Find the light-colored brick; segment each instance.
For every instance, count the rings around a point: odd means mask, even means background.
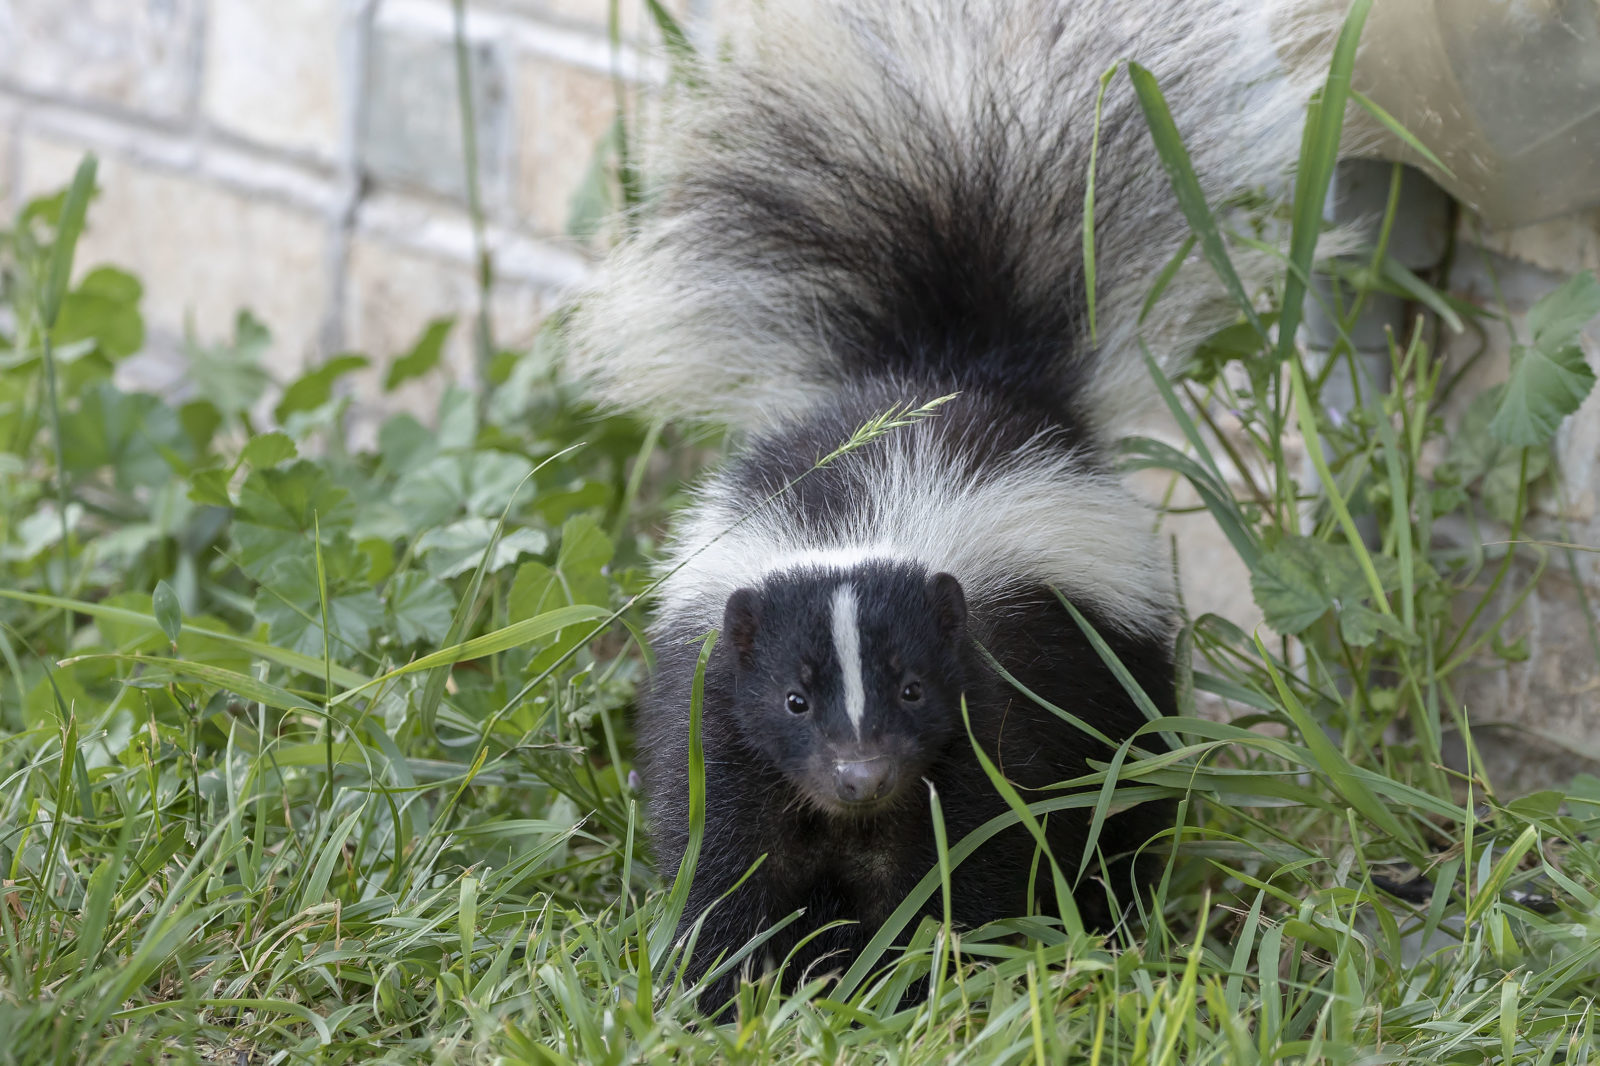
[[[196,49],[196,10],[201,0],[3,0],[0,4],[0,75],[34,92],[100,101],[163,119],[177,119],[190,112]]]
[[[145,287],[144,312],[150,329],[180,337],[189,323],[202,341],[230,337],[237,310],[248,307],[273,331],[268,367],[279,381],[292,377],[315,349],[328,291],[326,276],[327,232],[324,221],[301,210],[250,198],[185,177],[136,163],[114,154],[102,154],[98,178],[101,193],[92,206],[77,258],[79,272],[101,263],[113,263],[138,275]],[[29,135],[22,141],[20,191],[29,196],[67,184],[85,149],[80,145]]]
[[[1532,577],[1533,549],[1526,549],[1488,611],[1491,616],[1512,612],[1500,634],[1505,644],[1525,640],[1528,659],[1507,665],[1486,649],[1455,678],[1457,699],[1476,723],[1509,723],[1481,731],[1476,738],[1490,780],[1509,794],[1563,783],[1578,769],[1590,769],[1573,748],[1595,751],[1593,711],[1600,689],[1600,669],[1584,615],[1600,606],[1600,560],[1590,552],[1573,554],[1583,592],[1567,578],[1567,559],[1553,552],[1541,583],[1519,608],[1515,602]],[[1458,257],[1451,278],[1452,293],[1495,312],[1507,311],[1510,330],[1526,341],[1528,308],[1579,269],[1592,268],[1600,247],[1600,216],[1592,214],[1486,235],[1469,219],[1459,235],[1468,246]],[[1553,445],[1564,491],[1537,496],[1523,536],[1537,540],[1600,544],[1600,392],[1594,392],[1559,431]],[[1440,355],[1452,366],[1473,358],[1445,409],[1447,419],[1457,418],[1477,395],[1507,380],[1511,364],[1511,332],[1497,323],[1484,321],[1484,331],[1445,337]],[[1581,342],[1591,365],[1600,366],[1600,323],[1592,323]],[[1485,540],[1504,539],[1506,531],[1479,530]],[[1463,749],[1458,739],[1453,765],[1464,766]],[[1482,255],[1472,244],[1490,249]]]
[[[523,13],[557,23],[604,32],[609,31],[612,0],[490,0],[491,5],[505,10]],[[654,36],[654,19],[649,13],[644,0],[615,0],[622,36],[629,38]],[[682,24],[692,9],[689,0],[664,0],[663,7]]]
[[[361,142],[361,159],[367,170],[380,180],[464,199],[466,184],[456,57],[451,38],[427,34],[381,23],[374,30],[366,88],[367,108]],[[469,44],[480,187],[491,204],[504,186],[503,165],[508,151],[507,80],[502,57],[492,43]]]
[[[12,205],[12,195],[15,183],[14,162],[15,133],[17,116],[17,110],[9,101],[0,99],[0,212],[9,213],[6,209]]]
[[[528,57],[518,70],[516,99],[518,140],[517,209],[530,225],[542,233],[557,234],[567,231],[574,196],[589,172],[602,137],[614,121],[616,105],[615,87],[609,78],[539,57]]]
[[[379,418],[401,409],[431,420],[437,407],[441,378],[466,384],[477,380],[471,338],[477,298],[472,272],[465,262],[416,251],[364,233],[351,242],[348,267],[345,318],[345,345],[371,357],[374,366],[355,377],[355,393],[360,398],[352,416],[355,444],[372,439]],[[492,328],[499,348],[516,348],[528,345],[546,308],[543,294],[530,284],[508,283],[497,285],[490,306]],[[453,314],[458,320],[443,355],[441,370],[428,377],[408,382],[386,396],[380,386],[389,365],[413,345],[430,319]]]
[[[1600,208],[1554,220],[1511,229],[1487,232],[1481,235],[1481,245],[1503,255],[1553,271],[1571,272],[1581,269],[1600,270]]]
[[[1490,606],[1494,615],[1512,611],[1500,634],[1507,646],[1521,642],[1528,654],[1525,661],[1506,663],[1485,650],[1450,678],[1458,704],[1479,729],[1475,738],[1489,778],[1496,786],[1511,795],[1564,784],[1576,771],[1594,771],[1589,758],[1600,754],[1593,722],[1594,707],[1600,698],[1600,661],[1590,640],[1585,614],[1598,623],[1595,591],[1587,591],[1587,606],[1569,580],[1548,570],[1535,591],[1517,608],[1513,602],[1533,576],[1530,565],[1519,563]],[[1447,749],[1447,762],[1465,770],[1464,748],[1459,739]],[[1481,592],[1488,575],[1483,576],[1474,591]]]
[[[207,19],[205,76],[202,108],[207,119],[228,132],[267,145],[331,158],[337,150],[346,108],[352,104],[340,94],[340,71],[346,64],[340,45],[346,29],[346,5],[330,0],[212,0]]]

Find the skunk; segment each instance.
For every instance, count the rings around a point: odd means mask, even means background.
[[[1237,314],[1202,264],[1182,264],[1141,326],[1144,298],[1188,231],[1127,78],[1111,79],[1096,123],[1101,74],[1130,59],[1155,73],[1212,202],[1280,177],[1297,156],[1299,113],[1309,89],[1280,70],[1275,45],[1294,29],[1254,0],[788,0],[764,5],[728,47],[696,68],[671,108],[650,209],[581,295],[570,321],[570,358],[605,404],[733,428],[743,445],[681,516],[661,564],[654,675],[636,716],[638,756],[656,862],[669,878],[688,848],[691,695],[702,638],[720,629],[703,677],[706,826],[680,935],[705,915],[689,970],[693,977],[801,909],[765,946],[796,977],[814,962],[844,966],[937,860],[929,790],[936,790],[951,844],[1008,808],[974,754],[974,741],[1027,799],[1086,772],[1147,721],[1060,599],[1077,606],[1162,713],[1173,709],[1174,594],[1151,514],[1120,482],[1109,445],[1150,386],[1138,344],[1177,354]],[[964,928],[1050,906],[1033,838],[1019,826],[998,834],[953,872],[952,914]],[[1109,818],[1076,897],[1087,918],[1105,925],[1152,874],[1136,856],[1173,824],[1169,806],[1146,802]],[[1047,818],[1047,845],[1069,878],[1078,870],[1091,818],[1080,808]],[[1096,153],[1094,329],[1082,224],[1091,149]],[[935,411],[839,448],[874,417],[955,394]],[[1100,733],[1087,734],[1043,705],[1065,709]],[[713,1000],[732,991],[732,974],[710,990]]]

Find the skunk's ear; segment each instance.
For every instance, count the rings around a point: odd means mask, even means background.
[[[946,573],[937,573],[928,582],[928,595],[934,618],[942,638],[952,647],[957,645],[966,637],[967,605],[962,585],[953,575]]]
[[[761,601],[754,588],[739,588],[729,597],[725,609],[721,636],[732,645],[741,664],[747,664],[753,654],[761,618]]]

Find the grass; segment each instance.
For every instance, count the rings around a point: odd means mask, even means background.
[[[1003,825],[1075,810],[1097,827],[1112,797],[1177,797],[1172,859],[1141,916],[1102,940],[1066,923],[1027,917],[968,932],[910,919],[977,842],[947,840],[941,861],[848,973],[782,994],[771,980],[740,988],[736,1023],[716,1027],[699,1015],[670,933],[687,881],[651,871],[629,771],[628,704],[648,658],[638,636],[655,532],[676,504],[689,451],[671,429],[597,417],[546,371],[549,351],[501,352],[475,331],[492,396],[444,393],[435,432],[402,415],[384,424],[375,452],[346,454],[337,378],[362,364],[340,360],[290,384],[269,433],[255,427],[263,326],[243,317],[233,341],[190,352],[200,390],[179,408],[114,386],[115,364],[143,345],[138,281],[110,267],[67,281],[93,168],[0,233],[0,494],[0,1062],[873,1062],[896,1063],[1590,1063],[1600,960],[1600,782],[1588,777],[1513,799],[1483,781],[1458,688],[1464,670],[1513,651],[1498,593],[1527,594],[1556,546],[1521,542],[1530,480],[1546,471],[1550,429],[1572,403],[1569,323],[1593,305],[1592,277],[1550,298],[1513,374],[1439,452],[1448,370],[1421,330],[1391,347],[1395,386],[1335,425],[1319,398],[1326,370],[1269,335],[1304,290],[1348,72],[1336,65],[1307,136],[1307,177],[1286,209],[1295,234],[1279,290],[1241,295],[1239,323],[1208,341],[1188,382],[1156,381],[1186,442],[1129,441],[1125,459],[1190,483],[1248,564],[1267,626],[1252,634],[1214,615],[1184,621],[1178,716],[1152,722],[1174,745],[1154,757],[1128,746],[1069,795],[1018,795]],[[1197,199],[1172,130],[1153,126],[1209,261],[1226,275],[1229,244],[1250,241]],[[1444,514],[1484,522],[1484,542],[1451,548],[1432,534]],[[427,373],[453,323],[436,323],[404,358],[405,374]],[[1311,448],[1319,485],[1296,484],[1284,441],[1295,435]],[[1378,262],[1359,277],[1347,317],[1368,287],[1400,284]],[[889,412],[845,448],[936,409]],[[1452,730],[1465,739],[1469,766],[1447,766],[1441,743]],[[1166,113],[1153,78],[1132,72],[1150,114]],[[1236,436],[1212,432],[1219,406],[1239,414]],[[902,1006],[903,991],[926,977],[927,1000]],[[1371,544],[1352,532],[1364,515],[1381,531]],[[1063,886],[1093,873],[1046,868]],[[1438,306],[1467,312],[1409,275]]]

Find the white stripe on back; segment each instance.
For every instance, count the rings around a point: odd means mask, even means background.
[[[843,679],[846,714],[852,724],[859,740],[865,708],[865,699],[855,592],[849,584],[838,586],[832,599],[832,636]]]
[[[759,587],[772,576],[809,571],[851,571],[873,560],[907,563],[931,574],[948,571],[961,582],[969,603],[978,609],[1013,592],[1041,585],[1058,587],[1078,604],[1091,606],[1118,631],[1144,636],[1166,634],[1174,605],[1169,557],[1154,536],[1154,513],[1087,455],[1063,450],[1046,435],[1000,458],[965,455],[963,442],[936,436],[937,419],[904,428],[841,461],[835,469],[842,481],[828,496],[829,516],[807,519],[788,498],[757,506],[730,475],[711,480],[696,505],[685,512],[658,570],[663,578],[659,618],[675,627],[708,629],[720,625],[728,597],[739,587]]]

